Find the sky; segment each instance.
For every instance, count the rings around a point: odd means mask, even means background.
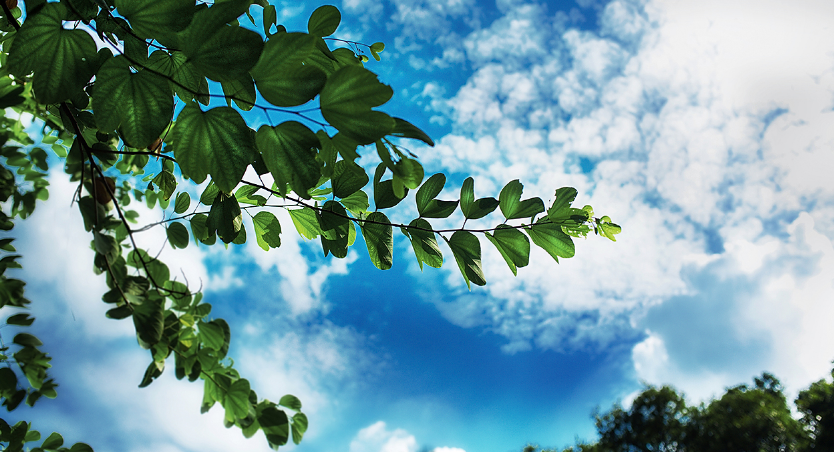
[[[482,239],[487,286],[467,289],[447,248],[444,268],[420,270],[404,237],[396,233],[394,268],[383,273],[372,266],[361,242],[343,261],[322,257],[320,245],[297,237],[285,212],[276,212],[283,226],[282,247],[265,253],[254,242],[227,250],[193,246],[175,252],[164,245],[164,231],[158,228],[140,235],[142,245],[163,250],[161,259],[192,281],[201,281],[214,316],[227,318],[233,331],[231,357],[261,396],[276,400],[288,392],[300,397],[311,424],[300,451],[395,452],[515,452],[528,443],[559,447],[594,438],[592,411],[630,400],[645,384],[676,386],[692,402],[705,401],[768,370],[784,383],[789,397],[830,372],[834,355],[834,155],[834,3],[829,1],[585,0],[558,2],[447,0],[344,0],[339,39],[386,43],[382,62],[368,64],[396,93],[383,109],[419,125],[437,141],[435,148],[408,143],[429,173],[448,173],[447,199],[453,197],[465,177],[474,176],[478,196],[495,195],[508,180],[521,179],[526,195],[548,199],[558,186],[578,188],[577,204],[590,204],[624,228],[616,243],[596,237],[577,241],[577,256],[557,263],[538,248],[515,278],[497,252]],[[32,419],[43,433],[54,430],[103,451],[268,451],[261,434],[247,441],[236,429],[224,430],[219,409],[200,415],[201,385],[177,381],[168,371],[148,388],[136,388],[150,357],[136,345],[132,324],[105,319],[104,280],[93,275],[90,239],[70,201],[74,186],[55,172],[49,201],[15,231],[39,336],[52,357],[60,397],[14,413],[9,417]],[[287,29],[302,31],[317,2],[274,2]],[[410,197],[392,219],[408,220],[415,210]],[[366,150],[360,163],[375,166],[374,153]],[[149,223],[161,214],[140,209]]]

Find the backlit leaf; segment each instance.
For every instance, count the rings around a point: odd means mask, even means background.
[[[390,133],[394,127],[394,120],[386,114],[372,109],[385,103],[392,97],[393,91],[390,87],[379,82],[376,75],[362,67],[354,66],[347,66],[340,69],[330,76],[320,94],[320,102],[322,115],[333,126],[350,138],[360,144],[370,144]]]
[[[517,273],[517,267],[523,267],[527,266],[529,262],[530,244],[529,239],[521,232],[517,229],[507,225],[501,224],[491,235],[488,231],[486,235],[489,240],[499,251],[515,276]]]
[[[252,162],[254,145],[249,128],[238,112],[229,107],[217,107],[203,112],[197,104],[191,102],[180,112],[173,130],[175,145],[174,154],[184,174],[198,183],[204,181],[207,175],[211,175],[212,179],[219,189],[226,193],[231,193],[242,178],[247,166]]]
[[[228,196],[220,192],[212,205],[206,224],[208,230],[208,234],[211,235],[216,231],[217,235],[226,243],[231,243],[238,235],[242,230],[242,214],[237,199],[233,196]]]
[[[316,159],[315,147],[319,146],[319,138],[308,128],[297,121],[287,121],[275,127],[264,125],[259,128],[256,136],[257,146],[263,157],[263,161],[273,176],[280,192],[284,194],[281,188],[289,184],[295,193],[304,198],[309,198],[308,191],[316,186],[321,176],[320,166]]]
[[[176,198],[174,211],[178,214],[181,214],[185,212],[189,209],[191,200],[189,193],[185,192],[181,192]]]
[[[336,162],[331,180],[334,195],[339,198],[346,198],[359,190],[369,183],[369,178],[363,168],[352,162],[344,160]]]
[[[286,444],[288,440],[290,432],[289,420],[285,412],[273,405],[265,408],[258,414],[258,422],[263,430],[269,443],[274,448],[278,448],[275,446],[281,446]]]
[[[148,299],[140,304],[134,304],[133,319],[139,345],[143,348],[148,349],[161,340],[164,326],[164,307],[162,301],[158,299]]]
[[[492,197],[486,198],[475,199],[474,194],[474,181],[472,177],[468,177],[463,183],[461,189],[461,198],[460,200],[461,210],[467,219],[478,219],[483,217],[494,211],[499,205],[499,201]]]
[[[570,258],[574,256],[575,252],[575,246],[572,239],[563,231],[561,226],[549,222],[545,219],[541,219],[534,224],[523,229],[529,235],[533,243],[545,250],[549,254],[558,262],[559,257],[566,258]]]
[[[129,21],[132,29],[141,39],[154,39],[160,29],[171,32],[178,32],[184,30],[190,23],[196,10],[194,2],[189,0],[115,0],[115,5],[120,15]]]
[[[481,264],[481,250],[479,242],[476,236],[469,232],[465,231],[456,231],[448,241],[448,244],[452,251],[462,275],[471,290],[470,282],[480,286],[486,285],[486,283]]]
[[[163,132],[168,125],[174,113],[174,105],[171,90],[166,80],[160,76],[149,71],[132,72],[128,60],[120,55],[108,60],[100,69],[96,75],[95,92],[92,103],[97,125],[104,131],[118,130],[126,143],[135,148],[143,148],[153,143]]]
[[[435,235],[430,224],[425,220],[420,218],[414,220],[409,224],[410,228],[403,228],[403,232],[409,237],[416,257],[422,271],[424,263],[435,268],[440,268],[443,263],[442,253],[436,240]]]
[[[270,248],[276,248],[280,247],[281,243],[280,235],[281,231],[280,223],[272,213],[264,211],[256,213],[253,219],[257,242],[260,247],[266,251]]]
[[[382,212],[372,212],[366,219],[366,221],[361,223],[361,230],[366,243],[371,262],[378,268],[382,270],[386,270],[391,268],[393,260],[393,238],[392,227],[387,217]]]
[[[172,222],[165,231],[169,242],[173,248],[187,248],[189,241],[189,233],[185,226],[179,222]]]
[[[271,104],[282,107],[287,107],[301,105],[313,99],[324,88],[327,77],[324,72],[312,65],[302,64],[316,49],[315,45],[316,37],[305,33],[285,33],[272,36],[266,44],[259,60],[251,72],[259,92]]]
[[[305,207],[300,209],[295,209],[287,210],[299,234],[309,240],[314,239],[320,235],[322,231],[319,225],[317,216],[315,211],[309,207]]]
[[[530,218],[545,211],[543,201],[539,198],[532,198],[521,201],[521,197],[523,186],[518,180],[513,180],[506,185],[501,191],[499,195],[499,206],[506,219]]]
[[[64,29],[62,20],[67,19],[69,12],[62,3],[47,3],[38,14],[28,17],[14,37],[6,64],[9,72],[23,78],[33,73],[33,90],[39,101],[45,104],[57,103],[65,100],[83,88],[93,75],[98,66],[98,56],[95,42],[87,31],[79,29]]]

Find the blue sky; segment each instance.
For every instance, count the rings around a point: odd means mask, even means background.
[[[704,400],[765,370],[776,373],[792,394],[829,372],[834,354],[834,188],[830,176],[834,170],[834,6],[831,2],[622,0],[577,2],[345,0],[339,38],[386,45],[382,63],[369,63],[397,93],[385,109],[424,127],[438,143],[434,148],[410,144],[429,173],[443,171],[452,175],[446,190],[454,194],[465,176],[475,176],[478,195],[494,195],[507,180],[522,179],[526,193],[547,199],[555,188],[568,185],[579,188],[579,203],[592,205],[624,227],[617,243],[593,237],[577,243],[577,257],[556,264],[543,252],[533,252],[530,265],[514,278],[496,251],[482,240],[487,286],[468,291],[454,264],[421,272],[404,241],[397,242],[394,269],[382,273],[371,266],[361,242],[345,261],[322,258],[319,244],[298,238],[285,214],[281,248],[265,253],[254,244],[228,250],[199,248],[163,252],[162,259],[194,281],[202,281],[214,314],[230,321],[233,332],[232,356],[259,394],[275,400],[287,392],[301,397],[312,425],[299,450],[365,452],[468,452],[517,450],[529,442],[561,448],[578,438],[593,439],[592,410],[633,396],[643,383],[676,385],[693,401]],[[268,450],[261,436],[246,441],[237,430],[223,430],[218,409],[200,416],[201,386],[179,382],[167,374],[148,388],[136,389],[149,358],[136,346],[131,324],[104,319],[104,282],[90,273],[92,256],[77,213],[68,209],[72,186],[56,174],[50,198],[17,234],[40,336],[53,356],[60,397],[14,416],[35,417],[41,431],[60,430],[68,440],[88,442],[98,450],[155,451]],[[275,3],[289,30],[302,29],[316,4]],[[142,233],[144,246],[163,247],[164,231]],[[54,224],[69,224],[64,234],[53,233]],[[371,151],[362,161],[375,166]],[[408,220],[409,210],[392,217]]]

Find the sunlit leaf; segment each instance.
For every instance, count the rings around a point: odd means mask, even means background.
[[[282,107],[287,107],[301,105],[309,101],[322,91],[327,77],[319,68],[302,64],[315,50],[315,36],[303,33],[285,33],[272,36],[265,46],[259,60],[251,72],[259,92],[271,104]]]
[[[517,273],[517,267],[523,267],[527,266],[529,262],[530,244],[529,239],[521,232],[517,229],[504,224],[498,226],[492,234],[486,233],[487,238],[499,251],[515,276]]]
[[[339,198],[346,198],[364,187],[369,182],[369,178],[363,168],[352,162],[344,160],[336,162],[331,180],[334,195]]]
[[[281,231],[281,225],[273,213],[262,211],[256,214],[253,219],[257,242],[260,247],[266,251],[270,248],[276,248],[280,247],[281,243],[280,235]]]
[[[506,219],[529,218],[545,211],[543,201],[539,198],[532,198],[521,201],[521,197],[523,186],[517,179],[508,183],[501,191],[499,195],[499,206]]]
[[[299,234],[309,240],[313,240],[320,235],[322,231],[319,225],[318,219],[315,211],[309,207],[305,207],[300,209],[290,209],[288,211],[295,227]]]
[[[443,263],[442,253],[436,240],[435,235],[430,224],[426,220],[419,218],[410,222],[408,228],[403,228],[403,232],[409,237],[416,257],[422,271],[424,263],[435,268],[440,268]]]
[[[559,257],[566,258],[570,258],[574,256],[575,252],[575,246],[571,237],[564,232],[561,226],[549,222],[545,219],[541,219],[534,224],[523,229],[529,235],[533,243],[545,250],[549,254],[558,262]]]
[[[187,248],[189,241],[189,234],[187,229],[181,222],[172,222],[165,231],[169,242],[173,248]]]
[[[475,199],[474,194],[474,182],[473,178],[469,177],[463,181],[461,188],[461,197],[460,202],[461,210],[467,219],[478,219],[483,217],[494,211],[499,206],[499,201],[492,197],[486,198]]]

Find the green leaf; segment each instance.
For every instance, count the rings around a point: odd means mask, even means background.
[[[383,42],[376,42],[369,47],[369,49],[372,55],[376,61],[380,61],[379,53],[383,51],[385,47]]]
[[[470,282],[483,287],[486,283],[481,265],[481,251],[479,242],[476,236],[469,232],[465,231],[456,231],[447,242],[452,251],[462,275],[467,283],[467,287],[471,288]]]
[[[192,63],[187,59],[186,55],[179,51],[173,51],[169,53],[162,50],[158,50],[151,53],[147,63],[149,69],[157,71],[171,79],[169,85],[181,100],[188,102],[194,99],[204,104],[208,104],[210,99],[208,95],[209,91],[208,83],[205,77],[199,73]]]
[[[259,92],[269,103],[281,107],[288,107],[301,105],[311,100],[322,91],[328,76],[315,66],[302,64],[316,49],[315,44],[316,40],[315,36],[303,33],[285,33],[272,36],[266,44],[259,60],[251,72]]]
[[[326,201],[322,207],[319,216],[319,223],[321,227],[322,234],[321,238],[323,250],[325,254],[331,253],[338,258],[345,258],[347,254],[347,249],[349,245],[350,226],[351,222],[347,217],[347,213],[344,207],[339,203],[335,201]]]
[[[36,337],[30,334],[26,333],[19,333],[13,338],[13,343],[23,346],[29,346],[38,347],[44,344]]]
[[[4,393],[8,391],[12,391],[16,390],[17,384],[17,377],[12,369],[7,367],[2,367],[0,370],[0,393]]]
[[[16,314],[9,317],[6,322],[8,325],[29,326],[33,323],[35,319],[31,317],[26,313],[19,313],[21,314]]]
[[[366,221],[361,223],[361,230],[365,240],[371,262],[381,270],[386,270],[391,268],[393,261],[393,238],[392,227],[387,217],[383,213],[377,212],[372,212],[366,219]]]
[[[70,448],[70,452],[93,452],[93,449],[88,444],[84,443],[76,443]]]
[[[177,184],[175,176],[169,171],[163,170],[151,181],[157,185],[162,192],[162,199],[166,201],[169,200],[176,188]]]
[[[461,210],[467,219],[478,219],[483,217],[494,211],[499,205],[499,201],[492,197],[486,198],[482,198],[475,200],[474,193],[474,181],[472,177],[468,177],[463,183],[461,189],[461,198],[460,200]]]
[[[198,326],[202,343],[207,347],[214,350],[219,350],[223,347],[225,339],[223,329],[217,324],[204,322],[200,319]]]
[[[293,442],[297,445],[301,442],[302,438],[308,427],[308,419],[304,413],[297,413],[292,417],[292,421],[291,428],[292,432]]]
[[[282,397],[279,402],[279,405],[289,408],[295,411],[300,411],[302,408],[302,404],[300,400],[296,396],[287,394]]]
[[[392,97],[393,91],[390,87],[379,82],[376,75],[362,67],[354,66],[346,66],[337,71],[329,77],[320,94],[320,103],[322,115],[334,127],[359,144],[369,144],[391,133],[395,125],[394,119],[382,112],[372,110],[372,108],[382,105]]]
[[[248,415],[251,404],[249,401],[250,385],[246,379],[238,379],[232,383],[226,394],[224,402],[224,407],[226,410],[226,419],[243,419]]]
[[[564,233],[561,226],[548,222],[544,219],[541,219],[534,224],[523,229],[529,235],[533,243],[545,250],[549,254],[558,262],[559,257],[566,258],[570,258],[574,256],[575,252],[575,246],[571,237]]]
[[[574,187],[563,187],[556,190],[554,196],[554,201],[552,205],[548,210],[548,216],[558,216],[569,208],[576,197],[578,192]]]
[[[264,7],[263,16],[263,26],[265,34],[269,37],[271,27],[277,23],[277,13],[276,9],[274,5],[269,5]]]
[[[308,30],[309,34],[319,37],[324,37],[329,36],[335,32],[341,21],[341,15],[338,9],[331,5],[325,5],[317,8],[312,14],[308,22]]]
[[[282,188],[289,184],[296,194],[304,198],[309,198],[308,191],[316,186],[321,176],[321,168],[315,157],[316,153],[314,149],[319,145],[319,138],[308,128],[297,121],[287,121],[275,127],[264,125],[259,128],[256,137],[257,144],[266,166],[272,175],[282,195],[286,194]]]
[[[210,206],[214,201],[220,191],[212,180],[208,184],[203,192],[200,197],[200,203]]]
[[[54,431],[51,435],[44,440],[41,446],[42,449],[54,450],[59,448],[63,445],[64,441],[63,436],[55,432]]]
[[[385,171],[386,167],[384,163],[380,163],[376,168],[374,180],[374,202],[376,210],[383,209],[392,207],[398,204],[408,193],[408,189],[404,189],[400,197],[395,192],[393,186],[393,180],[380,181],[381,178]]]
[[[165,231],[169,242],[173,248],[187,248],[189,241],[189,234],[187,229],[181,222],[172,222]]]
[[[133,311],[126,305],[122,305],[111,309],[106,312],[106,317],[110,319],[114,319],[119,320],[124,319],[132,315]]]
[[[266,251],[270,248],[278,248],[281,244],[280,236],[281,228],[280,224],[276,217],[271,212],[261,211],[256,214],[253,219],[257,242],[260,247]]]
[[[210,236],[207,225],[207,221],[208,217],[204,214],[198,214],[191,217],[190,222],[192,233],[196,241],[202,241],[207,239]]]
[[[369,199],[367,193],[361,190],[359,190],[346,197],[342,198],[341,201],[345,208],[356,216],[367,212],[369,205]]]
[[[399,137],[416,139],[422,141],[430,146],[434,146],[433,140],[423,131],[404,119],[394,117],[394,128],[390,134]]]
[[[64,29],[62,21],[68,18],[69,12],[62,3],[47,3],[38,13],[28,17],[13,40],[6,63],[7,70],[22,79],[33,73],[32,84],[34,92],[40,102],[46,104],[51,104],[63,101],[82,89],[94,74],[98,66],[98,57],[95,42],[87,31],[79,29]]]
[[[488,231],[486,235],[488,239],[499,251],[515,276],[517,274],[517,267],[524,267],[529,264],[530,243],[527,237],[515,228],[501,224],[491,235]]]
[[[180,113],[173,129],[173,138],[175,143],[174,154],[184,174],[199,184],[209,175],[220,190],[226,193],[231,193],[242,178],[247,166],[252,162],[254,147],[251,131],[239,113],[230,107],[216,107],[204,113],[196,103],[188,103]]]
[[[161,375],[164,369],[165,361],[159,361],[153,360],[149,365],[144,373],[143,378],[138,387],[143,388],[148,386],[157,378]]]
[[[148,349],[161,340],[164,326],[164,307],[162,301],[157,299],[149,299],[140,304],[134,304],[133,319],[139,345],[143,348]]]
[[[613,241],[616,241],[615,235],[621,233],[621,227],[618,225],[610,222],[610,217],[604,216],[598,224],[598,227],[607,238]]]
[[[245,0],[234,0],[216,4],[196,13],[189,26],[180,36],[183,53],[199,72],[212,80],[223,82],[235,80],[247,73],[254,67],[261,55],[264,45],[262,38],[256,32],[238,26],[224,25],[236,18],[247,10],[250,2]]]
[[[522,201],[520,200],[523,188],[523,185],[517,180],[513,180],[506,185],[501,191],[499,195],[499,206],[506,219],[531,218],[539,213],[544,212],[544,206],[543,201],[539,198],[532,198]]]
[[[272,405],[265,408],[258,414],[258,422],[263,430],[270,445],[273,449],[286,444],[288,440],[290,431],[289,420],[285,412]]]
[[[191,200],[189,193],[185,192],[180,192],[176,198],[174,211],[178,214],[181,214],[185,212],[189,209]]]
[[[116,0],[115,5],[120,15],[129,21],[132,29],[141,39],[154,39],[160,30],[176,33],[185,29],[189,24],[194,16],[195,8],[194,2],[189,0]]]
[[[446,177],[443,173],[436,173],[427,180],[419,189],[415,197],[417,207],[421,217],[430,218],[445,218],[451,215],[457,207],[459,201],[445,201],[433,199],[438,195],[445,185]]]
[[[333,174],[331,180],[334,195],[338,198],[346,198],[363,188],[369,182],[369,178],[362,167],[352,162],[344,160],[339,160],[334,166]]]
[[[238,235],[242,230],[242,214],[237,200],[234,196],[230,196],[220,193],[212,204],[206,224],[208,230],[208,234],[211,235],[216,231],[217,235],[226,243],[231,243]]]
[[[94,231],[94,246],[97,253],[104,255],[108,262],[114,262],[120,253],[120,248],[118,243],[114,237]]]
[[[316,211],[309,207],[305,207],[300,209],[295,209],[287,210],[299,234],[309,240],[313,240],[320,235],[322,231],[317,218]]]
[[[227,99],[228,105],[231,106],[231,100],[241,109],[245,111],[249,111],[254,107],[256,100],[256,90],[252,76],[247,72],[232,80],[221,83],[222,90]]]
[[[416,257],[422,271],[424,263],[435,268],[440,268],[443,263],[442,253],[436,240],[435,235],[430,224],[421,218],[410,221],[409,228],[403,228],[403,232],[409,237]]]

